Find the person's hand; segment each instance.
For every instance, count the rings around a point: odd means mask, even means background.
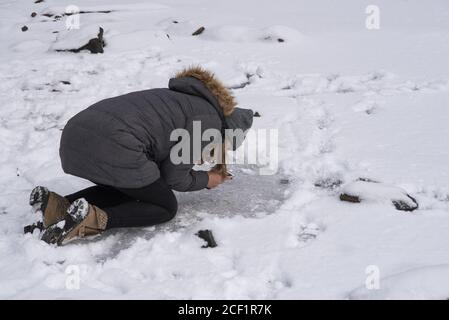
[[[222,175],[212,170],[213,171],[209,171],[208,174],[209,178],[207,188],[210,189],[214,188],[226,181],[231,180],[232,178],[232,176],[223,177]]]

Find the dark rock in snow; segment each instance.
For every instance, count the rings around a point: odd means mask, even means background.
[[[33,3],[37,3],[35,4],[40,3],[44,2],[44,0],[37,0]]]
[[[261,114],[260,116],[259,112],[256,111],[253,116],[256,117],[261,117]]]
[[[31,17],[36,17],[37,15],[37,13],[36,12],[32,12],[31,15]]]
[[[86,50],[90,51],[90,53],[95,54],[104,52],[105,42],[103,38],[103,33],[104,31],[102,27],[99,28],[99,34],[98,32],[97,38],[90,39],[87,44],[79,48],[75,49],[59,49],[55,51],[60,52],[70,52],[77,53],[81,51]]]
[[[280,184],[281,184],[285,185],[290,183],[289,179],[282,179],[280,180]]]
[[[379,183],[379,181],[373,180],[369,178],[361,177],[356,180],[359,181],[374,183]]]
[[[269,41],[273,41],[273,38],[271,36],[267,36],[263,38],[264,40]],[[285,39],[281,38],[277,38],[277,40],[276,38],[277,42],[281,43],[285,42]]]
[[[87,11],[71,12],[66,13],[62,14],[65,16],[69,16],[75,14],[85,14],[98,13],[107,14],[112,12],[112,10],[97,10],[95,11]]]
[[[412,204],[406,202],[402,200],[392,200],[393,205],[394,205],[397,210],[406,211],[412,211],[418,208],[418,203],[415,198],[414,198],[407,194],[406,196],[412,201]]]
[[[63,80],[59,82],[65,85],[69,85],[72,83],[69,81],[68,81]]]
[[[197,236],[205,241],[206,241],[207,244],[205,245],[201,247],[203,248],[212,248],[217,247],[217,244],[213,236],[212,231],[205,229],[207,230],[201,230],[196,233]]]
[[[340,195],[340,200],[356,203],[365,202],[374,202],[381,203],[388,202],[392,203],[397,210],[406,211],[412,211],[418,209],[418,202],[403,189],[396,186],[386,184],[364,178],[359,178],[358,180],[346,185],[343,189]]]
[[[205,27],[201,26],[203,27],[201,27],[194,32],[193,31],[192,36],[196,36],[199,35],[205,31]]]
[[[26,32],[28,29],[28,27],[27,26],[23,26],[21,29],[22,32]]]
[[[345,201],[355,203],[360,203],[361,201],[359,197],[354,195],[351,195],[343,193],[341,194],[340,195],[340,199],[341,201]]]

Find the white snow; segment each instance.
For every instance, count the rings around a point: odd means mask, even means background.
[[[384,285],[382,289],[376,290],[367,290],[363,287],[358,289],[351,293],[350,298],[355,299],[441,299],[447,299],[447,292],[449,289],[449,282],[443,280],[449,278],[449,265],[438,265],[436,266],[428,266],[414,269],[390,276],[383,280]]]
[[[446,0],[376,1],[381,13],[380,30],[365,29],[367,1],[349,0],[345,1],[231,0],[221,2],[201,0],[120,1],[116,0],[76,1],[82,11],[109,10],[113,12],[80,14],[80,30],[66,30],[65,17],[57,21],[40,15],[47,12],[62,14],[71,1],[48,0],[36,5],[31,1],[0,2],[0,181],[0,299],[62,298],[215,299],[294,299],[449,298],[449,138],[449,40],[449,5]],[[78,241],[63,247],[50,246],[38,240],[38,233],[23,235],[23,226],[36,220],[28,203],[29,193],[37,184],[66,195],[91,183],[62,173],[58,153],[60,131],[71,116],[98,100],[136,90],[166,86],[170,75],[190,64],[200,64],[212,70],[231,87],[240,105],[256,110],[263,116],[254,120],[254,128],[279,129],[279,172],[272,176],[260,176],[257,164],[231,168],[236,178],[217,189],[178,195],[180,209],[175,221],[156,227],[110,231],[90,241]],[[419,201],[419,209],[406,214],[383,202],[363,202],[356,205],[338,200],[343,186],[361,177],[401,188]],[[107,45],[104,54],[54,52],[55,48],[75,48],[96,35],[101,25]],[[203,228],[212,230],[219,247],[205,249],[195,233]],[[365,285],[370,265],[379,270],[379,289],[368,290]],[[68,285],[72,276],[79,275],[79,288]],[[202,25],[206,29],[199,37],[190,35]],[[38,17],[29,17],[34,10]],[[20,31],[25,24],[29,31]]]
[[[393,201],[400,201],[407,205],[407,206],[411,208],[415,208],[416,206],[412,199],[408,196],[406,191],[404,189],[386,184],[368,181],[354,181],[342,187],[341,193],[348,195],[357,197],[361,201],[375,202],[387,204]]]

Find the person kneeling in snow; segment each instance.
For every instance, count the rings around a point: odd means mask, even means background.
[[[123,227],[141,227],[154,225],[171,220],[177,212],[177,200],[172,190],[185,192],[215,187],[229,179],[224,161],[209,171],[193,171],[194,162],[176,164],[171,160],[170,151],[178,143],[170,139],[172,132],[177,129],[184,129],[192,136],[195,121],[201,121],[201,135],[208,129],[218,129],[224,139],[225,129],[240,129],[245,132],[252,126],[253,112],[248,109],[236,108],[236,103],[229,91],[213,74],[199,67],[193,67],[182,71],[169,81],[168,88],[153,89],[130,93],[98,102],[77,114],[68,121],[62,133],[59,151],[64,172],[89,180],[96,185],[64,197],[41,186],[34,188],[30,196],[30,203],[36,211],[42,212],[43,228],[42,240],[60,245],[75,239],[98,234],[107,229]],[[219,143],[223,153],[229,144]],[[236,143],[230,145],[233,150],[237,147]]]

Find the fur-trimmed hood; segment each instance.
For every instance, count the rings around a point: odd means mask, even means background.
[[[217,79],[213,73],[199,66],[193,66],[185,69],[179,72],[175,75],[175,79],[178,79],[188,77],[192,77],[197,79],[201,81],[215,98],[222,109],[224,116],[229,116],[233,112],[235,107],[237,104],[229,89],[225,87],[223,83]]]
[[[217,111],[221,118],[223,126],[222,130],[229,129],[240,129],[245,132],[252,126],[253,118],[253,111],[249,109],[237,108],[237,104],[229,89],[224,86],[211,72],[199,67],[192,67],[177,73],[176,76],[169,81],[169,89],[188,94],[199,96],[209,101]]]

